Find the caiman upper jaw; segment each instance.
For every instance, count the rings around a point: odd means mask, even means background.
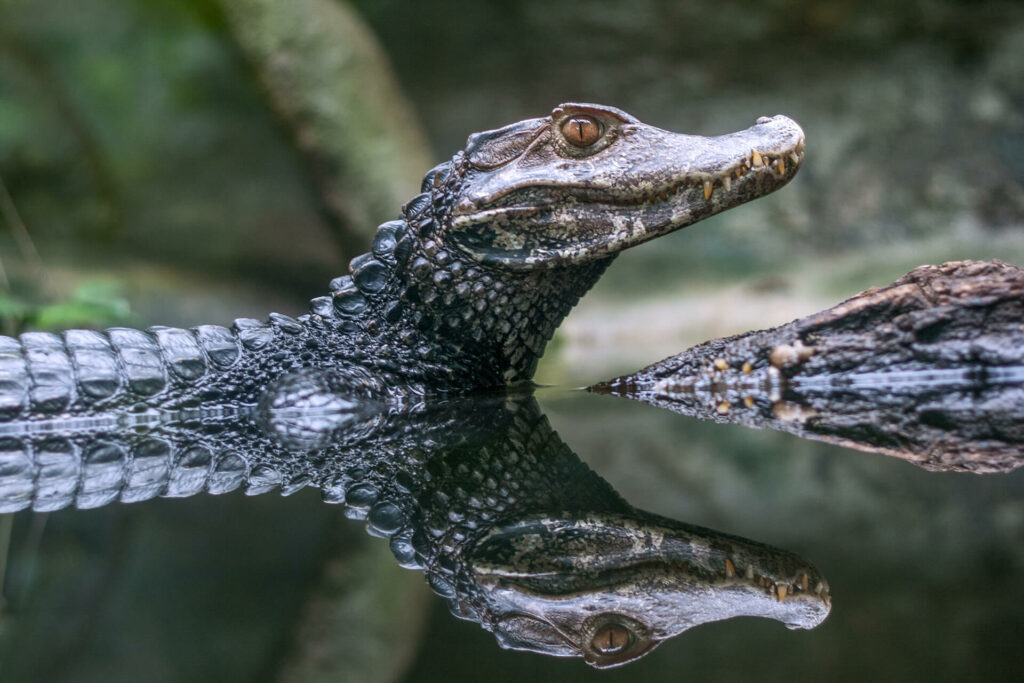
[[[514,268],[526,268],[602,258],[778,189],[793,178],[804,157],[804,134],[800,126],[786,116],[762,117],[749,129],[714,137],[676,134],[648,126],[611,109],[600,120],[602,135],[591,152],[565,145],[559,117],[585,112],[590,119],[605,111],[597,105],[562,105],[551,119],[535,119],[487,141],[501,155],[504,163],[477,167],[471,161],[451,217],[451,239],[477,260]],[[470,158],[480,157],[488,148],[479,144]]]

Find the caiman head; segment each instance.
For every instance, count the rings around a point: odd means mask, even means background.
[[[444,381],[461,389],[530,380],[547,341],[580,297],[592,286],[618,252],[780,188],[793,178],[804,156],[804,133],[794,121],[782,116],[762,118],[746,130],[714,137],[676,134],[644,124],[616,108],[589,104],[562,104],[549,115],[470,136],[464,150],[426,174],[421,193],[403,207],[402,219],[380,225],[371,254],[352,260],[352,275],[335,279],[331,298],[316,301],[312,312],[358,319],[376,337],[385,329],[397,348],[410,348],[416,355],[413,371],[430,361],[445,371]]]
[[[483,625],[493,631],[502,647],[559,656],[582,656],[589,664],[601,668],[618,666],[643,656],[663,641],[699,624],[743,615],[774,618],[792,629],[811,629],[823,621],[830,611],[829,585],[811,564],[794,554],[746,540],[637,511],[635,515],[605,514],[567,519],[535,518],[496,528],[469,550],[466,565],[483,601]]]
[[[600,259],[776,190],[793,178],[804,156],[804,134],[800,126],[786,116],[763,117],[747,130],[713,137],[677,134],[650,126],[613,107],[590,104],[562,104],[549,117],[532,119],[470,136],[460,163],[462,173],[450,207],[446,239],[480,262],[521,269]]]

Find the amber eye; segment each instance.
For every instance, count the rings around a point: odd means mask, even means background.
[[[580,115],[582,116],[574,116],[566,120],[562,125],[561,132],[565,139],[571,144],[578,147],[586,147],[591,145],[599,139],[600,135],[600,126],[594,118]]]
[[[619,653],[628,648],[633,643],[633,635],[631,631],[621,624],[615,623],[608,623],[597,630],[592,637],[591,646],[594,651],[601,655],[610,655]]]

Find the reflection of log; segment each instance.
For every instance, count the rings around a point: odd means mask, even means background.
[[[776,328],[707,342],[635,373],[593,386],[592,391],[629,397],[703,419],[785,431],[799,436],[900,457],[932,470],[983,472],[1008,471],[1024,464],[1024,270],[1005,263],[964,261],[918,267],[888,287],[871,289],[827,310]]]
[[[330,0],[294,0],[288,3],[271,0],[220,0],[228,25],[267,92],[270,105],[283,122],[311,167],[324,215],[332,225],[342,247],[354,254],[362,252],[378,223],[394,217],[394,210],[418,190],[422,173],[430,166],[430,152],[423,132],[401,92],[386,57],[370,31],[347,3]]]

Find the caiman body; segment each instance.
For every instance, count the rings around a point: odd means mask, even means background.
[[[964,261],[918,267],[888,286],[870,289],[826,310],[775,328],[712,340],[632,374],[590,387],[594,391],[629,397],[703,419],[785,431],[804,437],[899,457],[929,469],[949,471],[1002,472],[1024,465],[1024,269],[997,261]]]
[[[713,138],[678,135],[644,125],[620,110],[594,105],[561,105],[551,115],[471,136],[464,150],[426,175],[422,193],[405,205],[400,219],[380,225],[372,246],[298,319],[272,314],[268,321],[237,320],[232,328],[214,326],[35,333],[0,339],[0,512],[59,509],[230,491],[243,485],[249,494],[314,486],[388,542],[400,565],[420,569],[457,616],[480,622],[506,647],[583,658],[599,667],[635,660],[665,639],[697,624],[740,615],[772,616],[792,628],[812,628],[829,613],[829,587],[814,568],[794,554],[636,510],[572,454],[545,423],[532,398],[486,392],[530,379],[547,341],[578,298],[590,288],[618,252],[779,188],[792,178],[803,155],[803,132],[786,117],[762,118],[748,130]],[[469,404],[446,403],[453,395],[477,392]]]
[[[71,506],[91,508],[112,503],[229,492],[241,487],[251,495],[277,490],[286,495],[308,486],[319,488],[326,502],[344,504],[347,516],[366,521],[369,533],[386,539],[401,566],[420,570],[456,616],[477,622],[495,634],[501,646],[559,656],[581,656],[595,666],[614,666],[640,657],[668,638],[699,624],[743,615],[770,617],[792,628],[813,628],[827,616],[831,605],[828,584],[813,565],[793,553],[638,510],[624,500],[559,439],[528,392],[394,406],[350,397],[343,377],[302,369],[269,386],[252,420],[216,424],[202,423],[0,439],[0,513],[29,507],[42,511]]]
[[[268,320],[242,319],[227,327],[73,330],[58,334],[31,332],[16,338],[0,337],[0,435],[61,427],[153,423],[177,419],[182,412],[229,413],[257,404],[267,384],[296,368],[330,368],[356,396],[395,397],[469,392],[529,380],[549,338],[562,319],[622,249],[672,231],[781,187],[793,177],[803,156],[803,131],[786,117],[761,118],[751,129],[711,138],[675,134],[648,126],[615,108],[567,103],[546,116],[470,136],[466,148],[425,175],[422,192],[403,207],[400,218],[379,226],[371,252],[351,260],[350,274],[332,280],[329,294],[312,300],[308,314],[295,318],[272,313]]]

